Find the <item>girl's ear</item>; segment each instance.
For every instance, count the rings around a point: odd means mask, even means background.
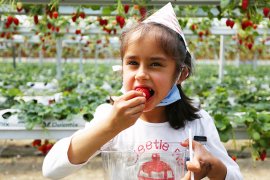
[[[181,84],[189,75],[189,71],[187,67],[183,67],[182,72],[181,70],[181,74],[178,80],[177,79],[177,84]]]

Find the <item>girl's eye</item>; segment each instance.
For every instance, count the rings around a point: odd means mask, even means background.
[[[156,67],[157,66],[161,66],[161,64],[159,63],[153,63],[150,65]]]
[[[131,61],[127,62],[127,65],[137,65],[139,64],[135,61]]]

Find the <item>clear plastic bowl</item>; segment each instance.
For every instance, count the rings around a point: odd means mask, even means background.
[[[185,163],[188,155],[186,151],[176,152],[172,153],[166,152],[147,152],[140,154],[140,155],[132,151],[127,151],[123,152],[117,151],[102,151],[101,155],[103,163],[104,174],[105,180],[176,180],[182,178],[186,172]]]

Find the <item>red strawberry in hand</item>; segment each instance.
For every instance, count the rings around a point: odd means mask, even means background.
[[[145,97],[147,101],[151,96],[150,90],[146,88],[140,87],[139,87],[134,90],[142,92],[145,94]]]

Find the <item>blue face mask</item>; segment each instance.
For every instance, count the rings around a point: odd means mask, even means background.
[[[181,99],[180,93],[178,89],[176,84],[174,84],[172,88],[169,92],[168,95],[156,106],[165,106],[173,103]]]
[[[176,102],[176,101],[181,99],[180,93],[178,89],[176,83],[169,92],[168,95],[156,106],[165,106],[173,103]],[[124,94],[126,93],[126,92],[123,87],[123,85],[120,91]]]

